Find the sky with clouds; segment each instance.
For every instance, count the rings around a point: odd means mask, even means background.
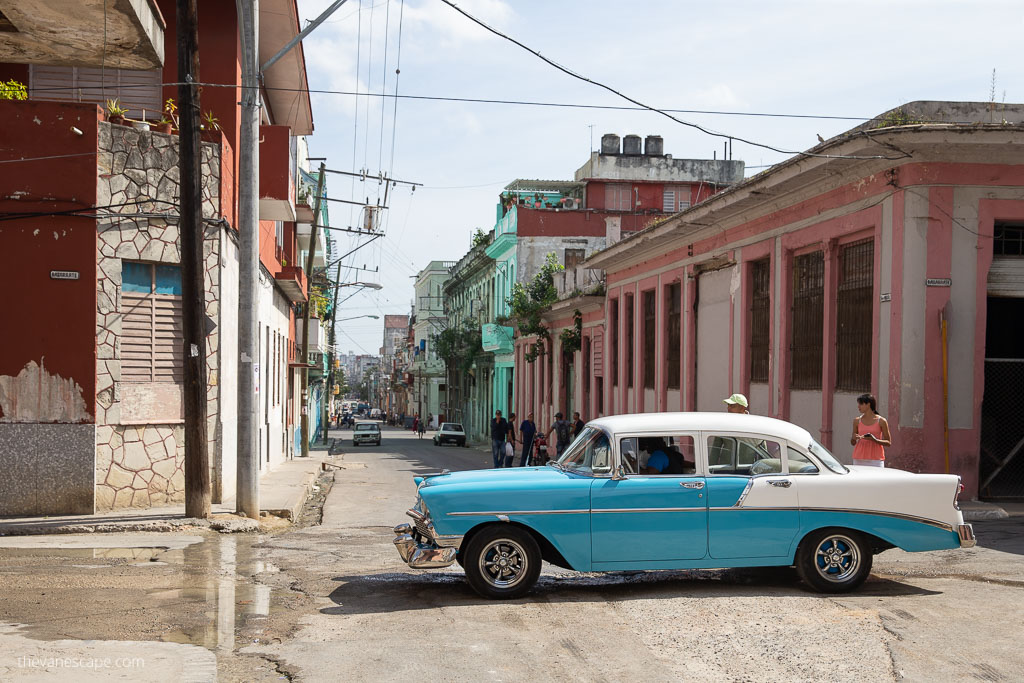
[[[455,0],[461,9],[571,70],[657,108],[735,113],[678,113],[674,116],[710,129],[787,150],[804,150],[861,122],[832,118],[756,117],[752,113],[868,118],[906,102],[920,99],[989,101],[994,68],[996,101],[1024,102],[1024,63],[1017,48],[1024,25],[1024,2],[931,0],[822,2],[722,0],[714,3],[673,0]],[[376,354],[382,343],[383,314],[409,313],[414,275],[432,259],[457,260],[467,251],[474,228],[493,228],[497,196],[515,178],[571,179],[605,132],[663,135],[665,152],[679,158],[709,158],[722,152],[722,141],[652,112],[399,99],[339,94],[312,94],[315,134],[309,138],[310,156],[327,158],[328,169],[382,172],[395,179],[423,183],[413,192],[404,184],[390,190],[382,222],[386,235],[356,252],[345,264],[380,272],[342,270],[342,281],[376,281],[383,290],[365,290],[346,300],[337,317],[379,315],[337,324],[339,349]],[[303,42],[311,90],[395,94],[403,95],[620,106],[632,105],[609,92],[566,75],[521,48],[490,33],[438,0],[349,0]],[[328,196],[377,203],[384,191],[376,178],[363,182],[334,174],[328,178]],[[790,156],[735,142],[732,155],[747,162],[748,175]],[[341,203],[330,205],[332,226],[357,225],[359,214]],[[330,5],[331,0],[298,0],[304,26]],[[335,232],[339,254],[357,245],[355,236]]]

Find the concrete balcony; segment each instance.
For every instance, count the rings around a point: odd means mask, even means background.
[[[297,266],[283,266],[280,271],[275,274],[275,281],[284,293],[292,303],[306,302],[306,279],[303,269]]]
[[[259,219],[294,222],[296,218],[296,190],[295,186],[296,168],[296,147],[289,127],[264,125],[260,129],[260,138]]]
[[[143,0],[124,0],[113,2],[105,0],[19,0],[15,2],[0,2],[0,9],[13,30],[5,30],[0,45],[0,62],[91,67],[101,67],[135,70],[158,69],[164,64],[165,20],[154,2]]]
[[[554,283],[559,299],[563,299],[580,294],[590,294],[603,287],[605,275],[603,270],[585,268],[580,266],[555,274]]]

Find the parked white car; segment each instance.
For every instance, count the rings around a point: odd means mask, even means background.
[[[439,446],[449,443],[464,447],[467,445],[466,436],[465,432],[461,423],[447,422],[443,422],[440,427],[433,437],[433,442],[435,446]]]
[[[363,443],[370,443],[378,446],[381,445],[381,434],[380,425],[375,422],[357,422],[353,431],[353,446],[357,446]]]

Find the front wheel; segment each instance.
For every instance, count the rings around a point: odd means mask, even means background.
[[[845,593],[854,590],[866,580],[872,567],[873,557],[872,550],[862,535],[854,531],[843,529],[823,529],[810,533],[802,542],[797,553],[796,568],[802,580],[819,592],[834,593]]]
[[[481,596],[492,599],[513,599],[523,596],[532,589],[538,579],[541,568],[541,553],[536,541],[529,533],[517,527],[506,524],[501,524],[484,529],[471,538],[462,562],[469,584]]]

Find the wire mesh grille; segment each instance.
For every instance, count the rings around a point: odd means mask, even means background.
[[[1024,359],[986,359],[984,399],[982,410],[981,439],[979,471],[980,477],[980,496],[986,498],[1024,498],[1024,418],[1019,407],[1020,387],[1024,386]]]
[[[793,317],[791,350],[792,358],[792,372],[791,385],[793,389],[821,389],[823,320],[824,270],[823,252],[818,251],[795,257],[793,268]]]
[[[842,390],[869,391],[871,387],[871,364],[873,336],[873,240],[869,238],[843,247],[840,253],[837,310],[837,365],[836,388]]]
[[[752,263],[751,268],[752,291],[751,304],[750,357],[750,382],[767,383],[769,378],[769,337],[770,315],[770,259],[762,259]]]

